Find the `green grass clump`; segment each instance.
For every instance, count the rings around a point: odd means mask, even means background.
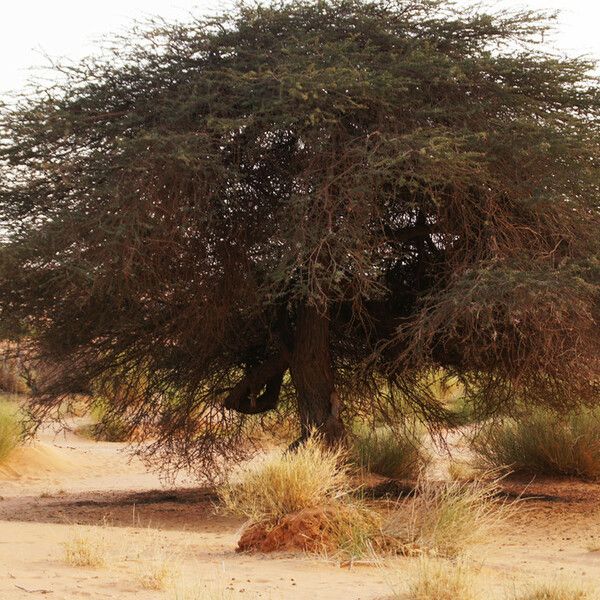
[[[555,476],[573,476],[587,479],[596,480],[600,478],[600,411],[588,409],[563,415],[548,410],[536,409],[527,415],[490,424],[473,441],[473,448],[484,468],[509,468],[511,471]]]
[[[21,429],[18,411],[16,407],[11,403],[0,400],[0,463],[6,460],[11,453],[18,444],[21,436]]]
[[[424,450],[421,437],[415,431],[395,430],[388,427],[378,427],[374,429],[369,429],[363,424],[355,428],[353,440],[353,454],[357,463],[363,468],[378,475],[395,479],[416,479],[429,462],[429,457]]]

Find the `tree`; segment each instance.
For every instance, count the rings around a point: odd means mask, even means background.
[[[20,325],[37,355],[53,364],[32,406],[38,420],[72,390],[89,388],[110,399],[110,409],[132,427],[148,429],[156,441],[147,451],[209,471],[215,458],[239,453],[253,415],[297,415],[301,440],[316,427],[331,444],[343,438],[345,424],[356,414],[392,419],[412,404],[427,421],[438,424],[445,412],[423,382],[426,373],[441,369],[462,379],[480,411],[511,410],[516,401],[560,407],[595,401],[598,396],[600,94],[591,62],[552,56],[540,45],[551,22],[531,12],[486,14],[435,0],[294,0],[282,3],[243,6],[220,17],[170,25],[160,22],[117,41],[107,55],[56,67],[60,77],[2,110],[0,209],[5,226],[0,293],[3,326]]]

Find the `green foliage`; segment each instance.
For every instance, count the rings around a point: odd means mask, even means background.
[[[600,479],[600,411],[588,409],[562,414],[540,409],[529,412],[520,417],[493,423],[485,428],[473,441],[473,448],[486,468],[506,467],[513,471],[537,474],[580,477],[586,479]]]
[[[353,452],[359,465],[369,471],[386,477],[398,479],[416,479],[428,462],[428,457],[423,447],[423,440],[416,432],[399,428],[395,429],[385,426],[372,429],[364,424],[359,424],[354,428],[353,443]]]
[[[329,0],[292,2],[243,5],[219,16],[170,25],[161,21],[112,41],[105,54],[59,68],[61,77],[0,109],[0,216],[6,241],[0,249],[0,310],[2,331],[26,322],[40,357],[50,359],[57,368],[40,391],[37,417],[41,420],[66,393],[89,389],[97,380],[126,382],[123,393],[111,400],[111,412],[155,437],[148,450],[212,474],[214,463],[243,454],[244,417],[234,412],[300,408],[302,425],[333,423],[316,404],[332,412],[331,397],[338,397],[348,422],[357,414],[374,414],[393,424],[408,402],[433,422],[445,407],[422,380],[422,374],[444,368],[461,377],[474,406],[488,414],[526,395],[533,404],[567,406],[598,397],[593,383],[600,349],[597,321],[600,273],[599,229],[600,93],[590,62],[547,55],[538,44],[552,23],[533,12],[489,13],[438,0]]]
[[[18,444],[20,439],[21,432],[18,411],[15,405],[0,398],[0,464],[4,461]]]

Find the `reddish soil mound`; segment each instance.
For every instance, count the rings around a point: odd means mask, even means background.
[[[244,531],[238,543],[237,552],[249,551],[262,552],[287,551],[299,551],[315,552],[335,549],[335,528],[340,519],[340,508],[324,507],[306,509],[286,516],[277,523],[267,522],[261,522],[250,526]]]

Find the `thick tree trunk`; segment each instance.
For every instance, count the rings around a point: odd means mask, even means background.
[[[331,445],[341,442],[344,436],[344,428],[339,416],[339,401],[335,390],[334,373],[331,357],[329,334],[329,319],[327,314],[322,313],[313,306],[305,306],[300,309],[296,325],[293,350],[290,363],[291,378],[296,391],[301,422],[301,441],[305,440],[313,429],[321,434],[326,442]]]

